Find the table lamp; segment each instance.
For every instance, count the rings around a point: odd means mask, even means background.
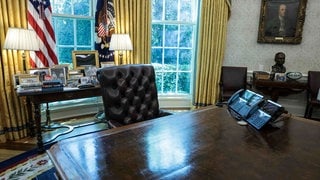
[[[110,47],[109,45],[109,50],[119,51],[119,64],[122,64],[123,55],[123,51],[131,50],[133,49],[130,37],[129,38],[129,34],[114,34],[111,36]]]
[[[31,29],[13,28],[9,28],[7,32],[6,38],[4,44],[4,49],[18,50],[22,50],[23,68],[23,73],[26,73],[26,56],[24,51],[26,50],[33,51],[39,51],[39,44],[35,31]]]

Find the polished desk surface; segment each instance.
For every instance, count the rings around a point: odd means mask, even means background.
[[[320,123],[306,119],[289,117],[283,121],[284,125],[280,129],[266,128],[259,132],[249,126],[239,126],[225,108],[209,107],[200,110],[174,115],[95,133],[69,139],[63,140],[52,146],[47,152],[54,163],[62,179],[242,179],[320,179]]]

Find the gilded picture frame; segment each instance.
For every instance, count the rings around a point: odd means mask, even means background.
[[[264,43],[287,44],[300,44],[302,40],[303,24],[304,26],[305,16],[306,10],[307,0],[262,0],[261,3],[260,17],[258,33],[258,43]]]
[[[99,68],[99,58],[98,51],[92,50],[86,50],[82,51],[72,51],[72,57],[73,65],[73,69],[85,69],[85,66],[90,65],[91,65],[95,66]]]

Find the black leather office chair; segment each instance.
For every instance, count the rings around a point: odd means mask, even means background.
[[[313,110],[315,107],[319,108],[320,106],[320,101],[318,100],[317,99],[318,92],[320,87],[320,71],[308,71],[308,78],[307,97],[307,102],[306,106],[305,113],[304,117],[310,119],[312,116]]]
[[[105,117],[108,123],[111,128],[152,119],[172,114],[159,109],[158,97],[155,79],[155,73],[152,65],[144,64],[132,64],[130,65],[122,65],[102,68],[97,71],[97,78],[100,83],[101,88],[105,114]]]
[[[247,67],[224,66],[223,66],[222,67],[221,72],[221,76],[219,84],[220,88],[219,100],[217,104],[217,105],[221,105],[227,101],[228,101],[231,96],[237,91],[241,89],[247,89]]]

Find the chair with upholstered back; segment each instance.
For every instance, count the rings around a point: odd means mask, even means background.
[[[320,101],[318,100],[317,99],[318,92],[320,87],[320,71],[308,71],[308,78],[307,97],[307,101],[305,113],[304,117],[307,118],[311,118],[312,116],[313,111],[314,107],[320,107]]]
[[[159,109],[158,97],[155,79],[155,74],[153,66],[148,64],[131,64],[129,65],[125,65],[106,67],[102,68],[97,71],[97,78],[101,86],[103,103],[104,105],[105,117],[110,127],[116,127],[133,123],[152,119],[170,114]]]
[[[220,87],[219,102],[220,104],[226,101],[237,91],[241,89],[247,89],[247,67],[226,66],[225,66],[222,66],[221,71],[221,76],[219,85]]]

